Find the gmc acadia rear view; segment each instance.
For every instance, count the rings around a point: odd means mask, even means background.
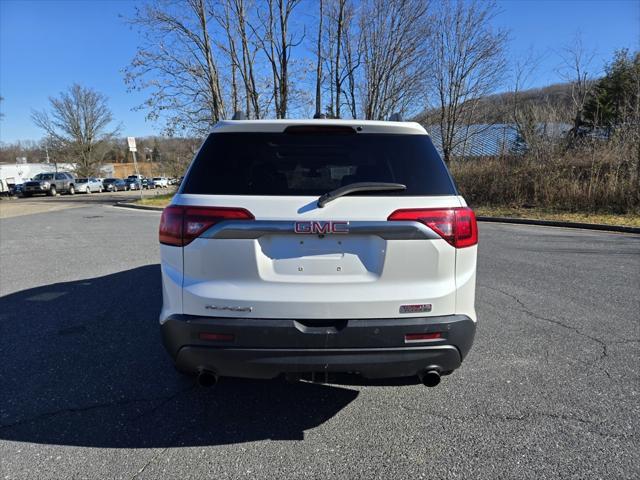
[[[303,120],[251,121],[220,121],[197,153],[175,197],[162,214],[160,228],[163,304],[160,319],[164,344],[181,372],[197,374],[201,385],[212,385],[221,376],[254,378],[299,377],[328,378],[335,374],[352,374],[368,379],[412,377],[431,387],[460,366],[471,347],[476,329],[475,286],[478,233],[475,216],[460,195],[426,131],[417,123],[346,120]]]

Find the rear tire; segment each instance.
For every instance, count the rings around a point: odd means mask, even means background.
[[[69,195],[75,195],[75,189],[74,185],[70,185],[68,191]]]
[[[91,194],[92,192],[90,187],[88,185],[86,188],[86,192],[87,194]]]

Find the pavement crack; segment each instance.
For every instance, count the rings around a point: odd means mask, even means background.
[[[611,342],[610,343],[618,345],[636,343],[640,343],[640,339],[626,339],[628,340],[623,340]]]
[[[0,430],[9,429],[26,424],[40,421],[60,415],[71,413],[81,413],[101,409],[122,406],[139,403],[162,402],[155,407],[145,411],[138,415],[135,419],[141,418],[156,411],[170,401],[194,388],[194,385],[188,388],[184,389],[165,397],[148,398],[138,399],[125,399],[113,402],[108,402],[80,407],[71,407],[43,413],[24,419],[12,423],[0,425]]]
[[[167,446],[160,451],[155,454],[145,463],[141,469],[140,469],[132,476],[130,480],[134,480],[140,476],[146,469],[148,467],[153,463],[162,455],[168,450]]]
[[[607,344],[603,340],[585,333],[577,328],[555,319],[542,316],[535,312],[531,311],[527,305],[515,295],[501,289],[484,285],[482,287],[498,292],[514,300],[519,306],[521,311],[526,314],[535,319],[553,324],[573,332],[599,345],[601,349],[600,355],[597,361],[601,361],[608,356]],[[605,374],[610,378],[609,372],[605,369],[604,370]]]
[[[542,417],[557,420],[577,422],[583,424],[598,427],[603,424],[595,422],[583,418],[561,414],[547,412],[533,411],[529,412],[526,412],[520,415],[509,415],[489,414],[485,415],[491,418],[509,421],[522,421],[534,418],[538,418]]]
[[[170,447],[165,447],[158,452],[151,456],[151,458],[128,480],[134,480],[138,478],[147,468],[168,451]],[[177,431],[174,435],[172,435],[169,441],[169,445],[174,445],[179,438],[188,430],[189,430],[190,426],[184,426],[181,430]],[[177,393],[172,397],[174,398],[181,394],[186,392],[195,388],[195,385],[194,385]],[[157,410],[164,404],[171,400],[169,398],[160,405],[151,410],[153,411]],[[137,418],[141,418],[144,414],[137,417]]]
[[[523,421],[543,418],[570,423],[571,422],[587,426],[586,431],[595,434],[604,438],[614,438],[626,439],[638,437],[635,432],[621,434],[617,432],[603,432],[600,427],[607,426],[607,422],[598,422],[576,416],[556,413],[537,411],[530,411],[519,415],[484,414],[488,417],[496,420],[513,421]]]

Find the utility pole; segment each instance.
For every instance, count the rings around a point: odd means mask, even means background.
[[[133,157],[134,167],[136,174],[137,182],[139,187],[140,197],[141,200],[143,196],[142,191],[142,183],[140,177],[136,156],[136,152],[137,150],[136,146],[135,137],[127,137],[128,145]]]

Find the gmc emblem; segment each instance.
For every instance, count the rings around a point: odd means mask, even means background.
[[[301,222],[295,222],[294,228],[294,232],[300,234],[326,234],[330,233],[335,234],[346,234],[349,232],[348,221],[338,221],[334,222],[330,221],[303,221]]]

